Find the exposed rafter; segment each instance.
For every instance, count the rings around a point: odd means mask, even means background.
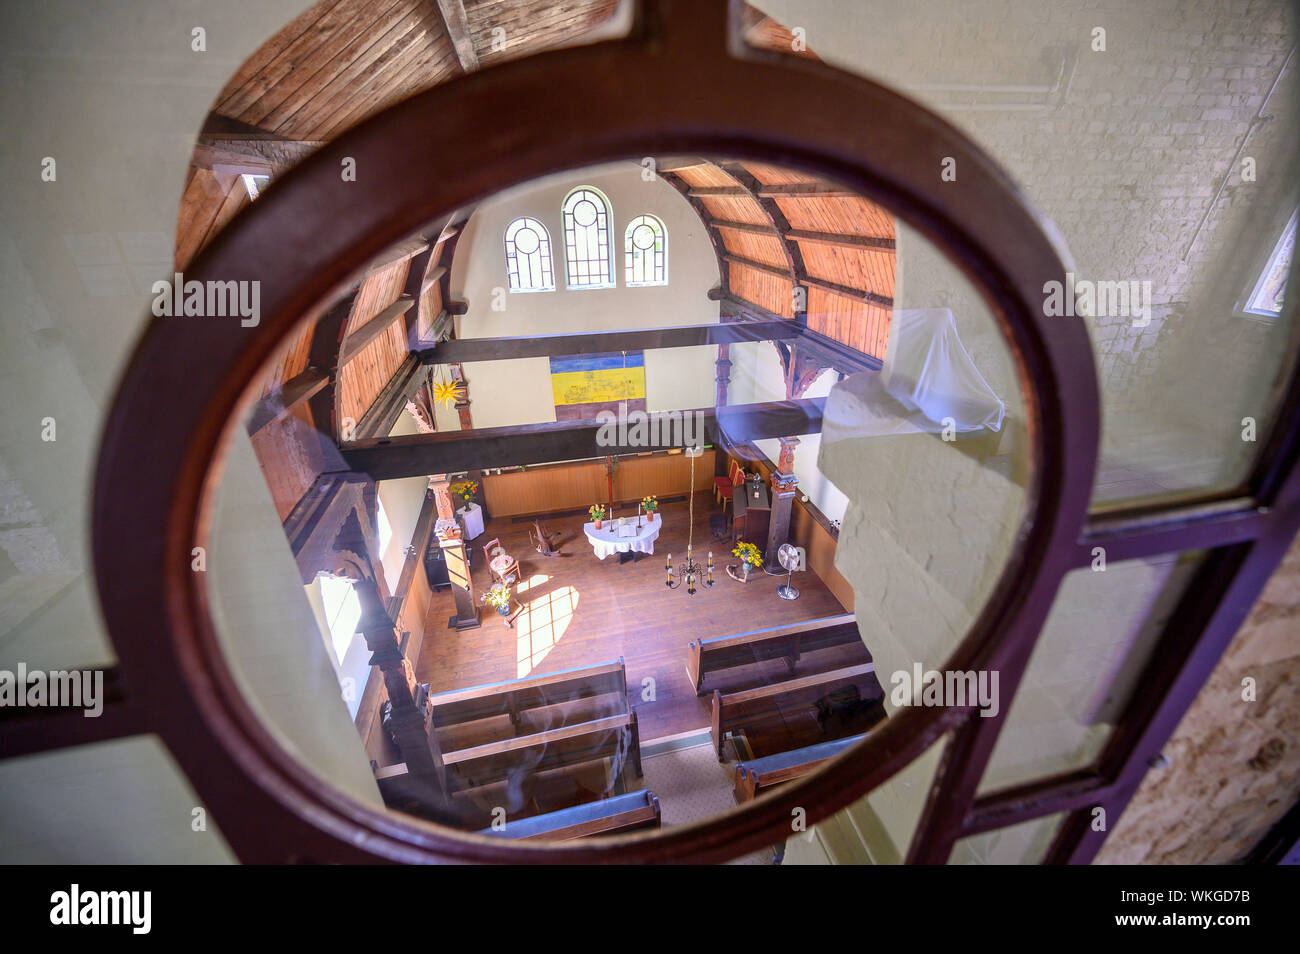
[[[799,306],[799,298],[793,295],[794,287],[806,284],[807,272],[800,247],[786,236],[791,226],[776,200],[761,196],[763,185],[740,162],[723,162],[718,165],[748,193],[767,219],[781,244],[789,271],[788,277],[792,284],[793,309],[797,320],[806,320],[806,297],[802,307]]]
[[[436,0],[439,13],[462,70],[467,73],[479,69],[480,65],[469,28],[463,0]]]

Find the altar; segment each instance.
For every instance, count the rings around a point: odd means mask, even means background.
[[[620,529],[617,519],[603,521],[601,529],[596,529],[594,522],[584,523],[583,530],[597,557],[602,560],[612,553],[654,553],[654,541],[658,536],[663,522],[658,512],[641,517],[642,526],[636,527],[636,517],[626,517],[624,526]]]

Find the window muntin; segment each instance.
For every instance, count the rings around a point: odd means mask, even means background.
[[[567,286],[572,289],[613,287],[611,228],[612,217],[608,201],[601,193],[591,187],[580,187],[570,192],[563,205],[563,216],[566,252]]]
[[[549,233],[543,224],[535,218],[525,216],[514,219],[507,228],[505,235],[506,263],[511,292],[553,291],[555,287],[553,273]]]
[[[667,285],[667,243],[666,230],[661,220],[650,214],[643,214],[634,218],[629,224],[624,236],[625,258],[625,285],[634,286]]]

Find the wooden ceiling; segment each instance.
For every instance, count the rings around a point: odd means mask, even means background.
[[[574,41],[610,17],[618,3],[614,0],[343,0],[322,0],[299,16],[267,42],[237,72],[215,102],[213,112],[279,136],[302,141],[325,141],[372,114],[463,71]]]
[[[176,265],[180,269],[250,200],[240,173],[279,175],[319,145],[390,105],[457,75],[554,46],[575,44],[614,15],[618,0],[321,0],[283,28],[246,61],[219,95],[195,151],[178,223]],[[878,360],[885,355],[895,281],[893,217],[870,202],[810,176],[765,164],[691,159],[661,162],[660,172],[694,207],[708,228],[718,257],[723,314],[754,318],[806,318],[807,328]],[[373,267],[340,305],[343,314],[305,325],[269,371],[255,414],[254,443],[260,453],[313,441],[292,439],[289,432],[317,426],[334,433],[350,421],[368,436],[384,431],[397,400],[422,378],[412,346],[449,321],[449,274],[460,218],[439,227]],[[753,45],[811,57],[783,26],[747,6],[743,27]],[[283,517],[316,472],[329,464],[304,451],[295,466],[281,469],[284,486],[272,488]],[[312,353],[323,325],[338,327],[328,361]]]

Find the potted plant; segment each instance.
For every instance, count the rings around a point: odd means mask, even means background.
[[[752,570],[760,566],[764,556],[755,544],[742,541],[732,550],[732,554],[741,560],[740,569],[741,582],[748,582]]]
[[[502,616],[507,616],[509,612],[509,606],[511,595],[509,586],[499,582],[494,584],[485,591],[481,597],[481,602],[493,607]]]
[[[659,508],[659,502],[655,496],[651,495],[644,498],[641,502],[641,507],[644,512],[648,514],[654,514]]]
[[[606,511],[603,505],[597,504],[589,508],[589,514],[597,530],[601,529],[602,522],[606,515]]]

